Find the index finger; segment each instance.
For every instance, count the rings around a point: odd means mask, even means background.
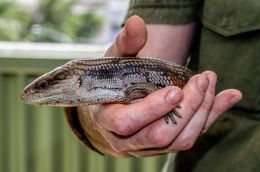
[[[181,100],[183,96],[182,90],[177,87],[170,86],[156,91],[145,97],[142,101],[127,105],[111,105],[103,109],[102,113],[96,117],[96,121],[102,122],[102,126],[108,130],[123,136],[127,136],[132,134],[139,130],[150,123],[157,120],[161,118],[170,111],[178,105]]]

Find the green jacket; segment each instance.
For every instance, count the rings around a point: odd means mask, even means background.
[[[255,0],[172,0],[132,0],[130,6],[127,17],[136,14],[142,17],[146,23],[171,24],[179,24],[188,23],[197,20],[203,24],[199,38],[194,45],[190,64],[190,68],[197,71],[212,70],[216,72],[218,76],[217,91],[229,88],[235,88],[241,90],[244,97],[242,101],[231,110],[224,115],[211,127],[208,133],[200,137],[197,142],[191,150],[177,153],[175,159],[175,163],[171,163],[167,171],[196,172],[209,171],[214,172],[237,171],[235,172],[256,171],[260,171],[260,68],[260,0]]]

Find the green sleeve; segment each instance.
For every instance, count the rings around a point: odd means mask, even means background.
[[[202,0],[159,0],[161,1],[155,0],[131,0],[126,18],[126,19],[130,17],[130,16],[137,15],[144,19],[145,23],[156,24],[180,24],[189,23],[196,20],[198,15],[198,10],[201,6]]]

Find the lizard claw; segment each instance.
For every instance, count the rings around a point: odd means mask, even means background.
[[[179,118],[183,118],[182,117],[179,112],[175,109],[173,110],[164,116],[165,121],[168,125],[169,124],[169,120],[171,120],[173,124],[177,124],[177,122],[175,118],[175,116]],[[176,107],[179,108],[180,108],[180,106]]]

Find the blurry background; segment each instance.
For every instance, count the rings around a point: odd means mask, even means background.
[[[8,41],[22,41],[45,42],[79,43],[97,43],[102,44],[110,42],[114,37],[115,33],[120,29],[120,25],[124,16],[128,4],[128,0],[111,0],[113,1],[105,0],[0,0],[0,39]]]
[[[127,159],[113,158],[108,156],[104,157],[90,151],[78,142],[68,127],[61,108],[33,106],[23,104],[20,100],[20,92],[29,82],[39,75],[73,58],[102,56],[107,47],[114,39],[116,34],[119,30],[128,4],[128,0],[11,0],[0,0],[0,172],[104,172],[108,171],[115,172],[139,172],[144,171],[155,172],[160,171],[165,160],[165,156],[138,159],[134,158]]]

